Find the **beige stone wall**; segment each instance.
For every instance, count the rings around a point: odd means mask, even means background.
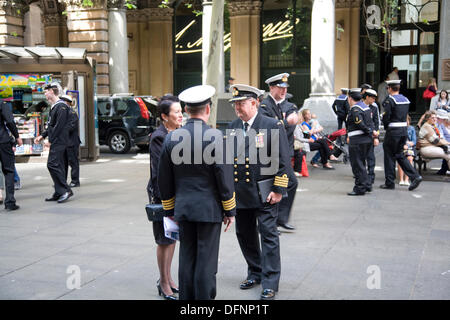
[[[13,16],[9,14],[4,10],[0,9],[0,46],[24,46],[24,30],[23,17]]]

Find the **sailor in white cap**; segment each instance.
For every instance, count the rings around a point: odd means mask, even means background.
[[[55,190],[52,196],[44,200],[48,201],[57,201],[59,204],[66,201],[74,194],[66,182],[66,175],[65,168],[67,159],[66,155],[69,136],[69,130],[68,125],[70,109],[60,97],[63,93],[61,86],[58,82],[53,82],[44,87],[46,99],[51,103],[51,108],[48,119],[47,128],[41,135],[35,138],[36,143],[48,136],[50,148],[47,165],[49,172],[53,181]]]
[[[277,219],[278,205],[288,186],[287,169],[290,165],[287,138],[282,122],[265,116],[258,112],[258,97],[263,93],[259,89],[247,85],[237,84],[230,87],[234,97],[229,100],[234,106],[238,119],[229,124],[227,132],[231,130],[226,142],[237,146],[234,152],[234,178],[236,193],[237,208],[236,223],[236,233],[240,247],[248,266],[247,278],[240,285],[240,289],[249,289],[261,283],[262,289],[260,298],[264,300],[274,299],[279,286],[281,267],[279,237],[277,230]],[[273,184],[269,187],[271,191],[263,202],[259,194],[258,181],[272,179]],[[270,162],[263,160],[257,155],[255,163],[251,162],[251,154],[256,151],[251,147],[262,148],[267,148]],[[278,164],[276,173],[263,175],[263,168],[271,167],[274,163]],[[244,131],[245,143],[238,143],[242,136],[236,133],[242,130]],[[276,152],[269,146],[278,145],[278,152]],[[272,136],[273,130],[278,131],[278,136]],[[240,163],[238,156],[243,157]]]
[[[288,82],[289,74],[287,73],[281,73],[268,78],[265,82],[269,87],[270,93],[260,104],[259,112],[264,115],[278,120],[283,122],[286,132],[288,140],[289,157],[294,157],[294,133],[298,120],[298,109],[295,104],[291,103],[286,99],[287,89],[289,86]],[[298,183],[297,177],[295,175],[292,166],[289,166],[288,176],[289,180],[288,193],[288,198],[283,198],[279,206],[278,225],[285,230],[293,230],[296,228],[288,223],[291,211],[296,194]]]
[[[210,154],[213,149],[225,156],[223,152],[210,146],[223,146],[223,137],[222,132],[207,125],[211,108],[211,98],[215,93],[214,87],[207,85],[200,85],[185,90],[179,95],[179,99],[185,103],[186,110],[190,117],[184,126],[168,133],[163,146],[159,162],[158,183],[162,204],[167,216],[173,216],[179,225],[180,254],[179,259],[179,300],[210,300],[216,297],[216,275],[218,267],[218,254],[221,229],[221,223],[226,224],[225,232],[229,229],[234,220],[236,203],[233,176],[233,168],[231,164],[226,164],[224,159],[207,161],[202,157],[206,153]],[[211,142],[211,138],[220,139],[220,143]],[[203,137],[209,137],[205,142]]]
[[[401,80],[387,80],[389,97],[384,101],[383,106],[384,112],[382,118],[383,124],[386,132],[383,144],[384,156],[385,183],[379,187],[385,189],[395,189],[395,163],[397,162],[405,173],[409,178],[411,182],[408,189],[411,191],[417,188],[422,180],[422,178],[417,172],[406,158],[403,149],[407,139],[407,118],[410,102],[407,98],[400,93],[400,88]]]

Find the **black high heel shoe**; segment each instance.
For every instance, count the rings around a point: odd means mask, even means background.
[[[178,294],[179,292],[179,288],[177,288],[171,287],[171,291],[172,290],[174,294]]]
[[[157,287],[159,296],[164,296],[162,297],[166,300],[178,300],[176,299],[178,298],[173,295],[169,295],[165,294],[160,285],[159,280],[157,282]]]

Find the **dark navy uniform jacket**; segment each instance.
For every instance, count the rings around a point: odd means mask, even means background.
[[[350,107],[348,101],[348,96],[343,94],[342,94],[337,97],[333,103],[332,108],[338,118],[343,119],[345,120],[347,116],[350,109]]]
[[[371,118],[371,109],[361,101],[351,107],[351,108],[347,118],[349,140],[350,144],[357,144],[368,143],[372,142],[372,136],[374,129],[374,125]]]
[[[69,107],[60,99],[51,109],[49,113],[48,123],[47,128],[48,129],[41,133],[44,138],[48,137],[50,144],[68,145],[69,141],[69,127],[68,123],[69,119]]]
[[[287,168],[290,164],[289,150],[287,150],[288,144],[283,122],[264,116],[259,111],[245,138],[245,144],[239,142],[239,129],[243,129],[243,121],[238,119],[229,124],[227,132],[227,143],[234,143],[234,180],[236,191],[237,209],[250,209],[261,208],[266,205],[261,202],[258,191],[257,181],[273,178],[274,182],[271,190],[277,193],[283,193],[286,189],[288,185]],[[271,163],[267,163],[260,156],[271,158],[272,154],[271,144],[274,138],[277,138],[276,144],[279,149],[278,157],[270,160],[273,162],[279,162],[278,167],[275,173],[270,175],[261,175],[261,168],[270,167]],[[261,153],[257,152],[257,158],[255,162],[250,156],[249,151],[251,148],[262,149],[267,147]],[[278,130],[278,137],[271,135],[271,129]],[[256,135],[251,134],[252,129],[255,130]],[[241,164],[241,158],[245,160]]]
[[[407,116],[409,109],[410,102],[404,95],[399,94],[394,96],[390,95],[383,103],[384,112],[383,114],[382,121],[387,134],[394,136],[407,136]]]
[[[281,110],[277,105],[273,98],[269,94],[261,103],[259,108],[259,112],[263,115],[269,117],[282,121],[286,132],[289,145],[289,156],[293,157],[294,153],[294,132],[297,125],[288,125],[286,118],[292,113],[298,111],[297,107],[292,103],[286,100],[285,100],[280,104]],[[282,115],[285,113],[285,116]]]
[[[225,164],[224,158],[220,164],[215,162],[208,164],[200,153],[195,156],[194,141],[200,142],[201,148],[198,152],[207,153],[211,150],[211,136],[216,136],[221,140],[214,145],[223,146],[222,150],[216,149],[225,157],[223,136],[220,130],[211,128],[203,121],[199,119],[189,119],[185,126],[171,132],[166,136],[159,161],[158,182],[162,204],[167,216],[174,215],[176,221],[205,222],[218,223],[223,221],[223,216],[235,216],[235,209],[236,205],[233,178],[232,164]],[[182,161],[178,164],[174,163],[171,151],[176,147],[175,153],[187,157],[188,161]],[[172,135],[185,135],[189,134],[188,138],[179,138],[172,142]],[[190,144],[191,148],[184,149],[189,153],[185,155],[181,147]],[[200,157],[200,163],[195,163],[196,157]],[[201,139],[207,134],[209,139]],[[194,127],[198,132],[194,132]]]
[[[68,146],[71,147],[77,147],[80,145],[81,141],[79,137],[79,119],[77,114],[75,110],[74,109],[69,107],[69,118],[68,122],[69,130],[69,135]]]
[[[13,135],[15,139],[19,139],[19,134],[17,128],[15,124],[14,119],[11,108],[8,103],[4,102],[0,105],[1,108],[0,113],[0,143],[11,143],[11,138],[9,132]]]
[[[375,102],[374,104],[369,105],[369,107],[371,110],[371,115],[375,131],[379,131],[380,121],[379,111],[378,107]]]
[[[160,201],[161,198],[159,188],[157,181],[158,176],[159,162],[160,157],[165,137],[169,133],[162,123],[151,135],[149,147],[149,151],[151,159],[151,183],[153,195],[156,201]]]

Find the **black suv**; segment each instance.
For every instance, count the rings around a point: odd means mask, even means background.
[[[149,142],[149,134],[155,130],[159,125],[159,121],[157,120],[156,107],[157,102],[150,96],[114,95],[110,96],[106,95],[104,96],[98,95],[97,98],[99,143],[102,145],[108,145],[112,153],[127,153],[133,145],[137,145],[141,150],[147,150]]]

